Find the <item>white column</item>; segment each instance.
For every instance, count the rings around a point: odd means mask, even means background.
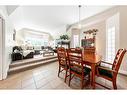
[[[2,73],[3,61],[3,55],[2,57],[3,53],[2,49],[3,47],[3,24],[2,26],[3,22],[2,24],[2,18],[0,16],[0,80],[2,80]]]

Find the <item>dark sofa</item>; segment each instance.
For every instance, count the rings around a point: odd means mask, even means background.
[[[12,61],[20,60],[24,59],[33,58],[34,56],[34,52],[31,52],[25,56],[23,56],[23,49],[19,46],[14,46],[13,49],[13,51],[11,55]],[[16,53],[15,51],[16,49]]]

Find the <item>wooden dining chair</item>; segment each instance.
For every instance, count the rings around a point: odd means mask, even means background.
[[[117,53],[114,60],[113,64],[106,62],[102,61],[98,67],[97,65],[97,74],[95,74],[99,77],[101,77],[108,80],[112,82],[114,90],[115,89],[117,89],[117,85],[116,80],[117,82],[117,77],[120,66],[122,62],[122,60],[126,51],[125,49],[119,49],[117,52]],[[102,85],[103,84],[100,84],[96,82],[96,84],[97,84],[104,87],[108,89],[111,89],[107,87]],[[106,64],[107,64],[111,66],[113,68],[110,68],[103,65]]]
[[[65,48],[64,47],[61,47],[57,48],[57,53],[59,64],[58,77],[59,77],[60,72],[65,71],[65,80],[64,81],[66,82],[67,75],[68,69],[69,68],[67,62],[67,53]]]
[[[83,62],[83,57],[82,50],[77,48],[71,48],[67,50],[68,57],[69,63],[69,85],[70,87],[70,83],[73,77],[74,76],[76,76],[80,78],[81,80],[81,88],[82,90],[84,86],[83,83],[84,85],[84,80],[87,75],[88,75],[89,79],[90,77],[90,72],[91,70],[84,65]],[[73,76],[72,75],[73,73]]]

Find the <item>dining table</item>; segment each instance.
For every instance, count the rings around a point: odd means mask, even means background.
[[[95,88],[95,76],[96,70],[96,66],[99,65],[100,61],[101,63],[102,57],[102,56],[96,53],[84,53],[83,56],[83,64],[87,65],[91,67],[91,85],[94,90]]]

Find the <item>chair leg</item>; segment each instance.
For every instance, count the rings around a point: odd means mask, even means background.
[[[83,89],[84,85],[84,78],[82,76],[81,81],[81,89]]]
[[[90,72],[90,85],[92,86],[93,81],[92,78],[92,72]]]
[[[117,89],[117,86],[116,81],[113,81],[113,88],[116,89]]]
[[[91,78],[89,73],[88,78],[88,82],[91,83]]]
[[[59,65],[58,76],[59,77],[60,72],[61,68]]]
[[[71,72],[69,70],[69,85],[70,87],[71,77]]]
[[[65,81],[66,83],[67,74],[68,70],[66,70],[65,77],[64,83]]]

